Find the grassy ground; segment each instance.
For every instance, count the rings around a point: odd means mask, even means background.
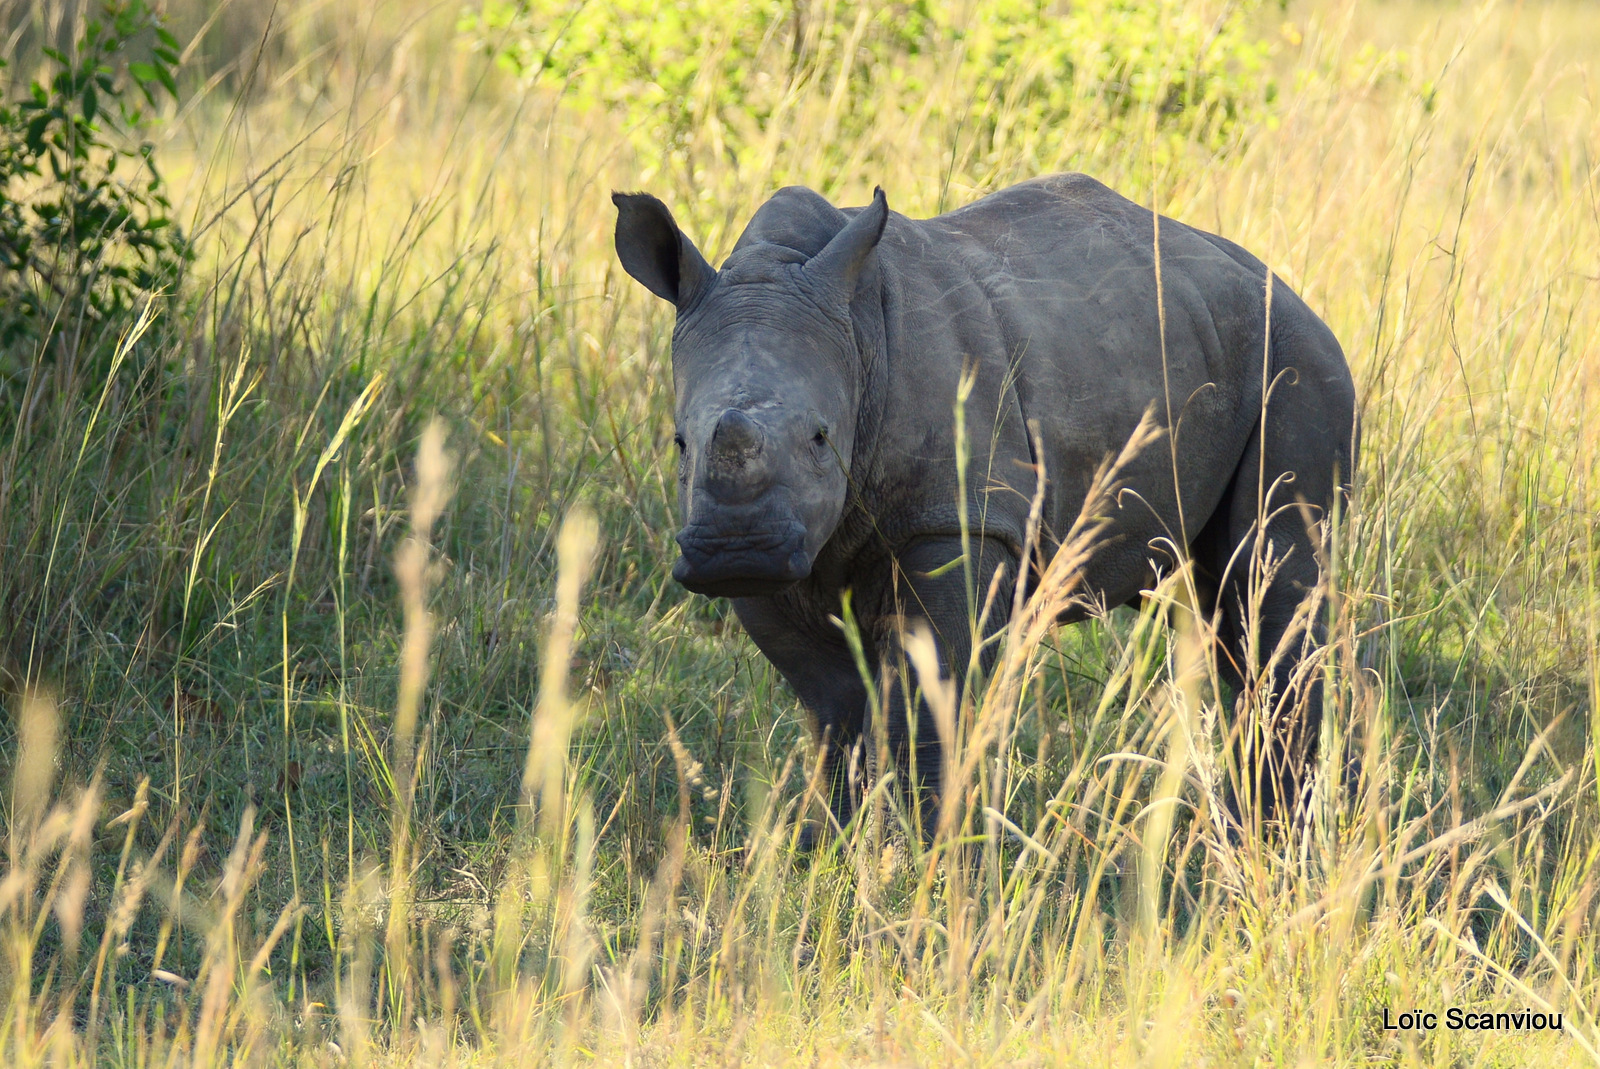
[[[194,61],[219,75],[165,126],[159,155],[201,252],[187,292],[156,306],[150,331],[124,345],[124,375],[32,394],[0,438],[0,664],[15,716],[3,730],[7,821],[0,1062],[31,1065],[779,1063],[1559,1065],[1596,1061],[1600,971],[1594,940],[1600,743],[1600,429],[1600,124],[1593,101],[1600,14],[1581,4],[1338,3],[1260,12],[1278,98],[1221,139],[1082,118],[980,139],[958,120],[976,109],[932,56],[920,90],[880,88],[906,119],[855,128],[847,94],[801,93],[776,133],[735,156],[712,124],[653,156],[622,119],[519,84],[457,44],[456,11],[396,2],[371,13],[340,5],[231,5]],[[1235,845],[1216,833],[1226,711],[1169,584],[1148,611],[1008,636],[1014,669],[968,708],[971,866],[941,865],[908,844],[888,803],[850,839],[807,859],[791,849],[813,759],[799,707],[725,610],[672,585],[670,313],[619,272],[610,247],[610,188],[648,188],[667,200],[714,260],[773,187],[796,180],[855,204],[881,183],[896,211],[926,215],[1037,173],[1074,168],[1259,253],[1324,316],[1348,351],[1363,401],[1364,442],[1356,505],[1332,550],[1329,754],[1353,753],[1349,791],[1330,760],[1304,836]],[[1385,1031],[1383,1014],[1448,1010],[1562,1012],[1563,1032]]]

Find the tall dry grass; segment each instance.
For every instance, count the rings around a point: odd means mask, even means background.
[[[1007,103],[968,101],[939,56],[925,57],[925,98],[876,103],[905,117],[837,144],[845,96],[809,86],[767,140],[733,162],[710,128],[654,170],[612,118],[518,86],[454,45],[454,10],[232,4],[198,54],[210,65],[159,149],[203,250],[191,292],[156,304],[122,361],[145,378],[53,393],[0,454],[0,655],[15,714],[8,746],[0,1061],[30,1065],[753,1063],[1308,1064],[1582,1064],[1596,1059],[1595,861],[1600,667],[1595,521],[1600,132],[1591,95],[1600,18],[1577,4],[1438,7],[1421,3],[1295,6],[1272,18],[1280,102],[1222,150],[1080,122],[981,145],[937,118]],[[801,180],[848,204],[883,184],[895,210],[920,216],[1036,173],[1081,168],[1170,215],[1222,233],[1259,253],[1326,318],[1349,352],[1363,400],[1364,445],[1355,506],[1328,546],[1327,722],[1312,819],[1300,835],[1234,839],[1219,828],[1231,724],[1180,572],[1137,615],[1122,609],[1074,630],[1047,626],[1051,600],[1071,595],[1071,549],[1011,629],[987,688],[957,696],[928,681],[926,644],[906,644],[950,740],[951,789],[940,841],[923,852],[885,778],[851,832],[808,857],[795,851],[800,822],[821,809],[798,707],[719,606],[671,586],[669,315],[613,268],[609,189],[650,187],[717,253],[776,184]],[[1448,1008],[1561,1012],[1562,1032],[1387,1032],[1382,1013]]]

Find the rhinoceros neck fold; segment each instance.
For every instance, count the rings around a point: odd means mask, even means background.
[[[846,563],[881,540],[877,515],[867,499],[882,467],[880,434],[892,378],[894,329],[892,323],[899,305],[894,297],[895,267],[886,259],[881,245],[874,264],[863,274],[850,307],[851,324],[860,364],[860,391],[849,477],[849,496],[838,526],[823,551],[823,559]]]

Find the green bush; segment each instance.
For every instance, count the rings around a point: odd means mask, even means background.
[[[1274,92],[1265,70],[1267,44],[1248,33],[1249,15],[1260,2],[1244,0],[1209,18],[1179,0],[1085,0],[1070,4],[1028,0],[975,0],[965,5],[844,0],[825,5],[786,0],[487,0],[461,20],[467,38],[524,81],[560,89],[577,107],[610,109],[622,117],[644,159],[667,158],[700,131],[715,127],[722,148],[737,158],[799,99],[810,93],[843,94],[839,144],[875,123],[903,121],[907,116],[880,112],[887,99],[919,107],[929,78],[953,76],[965,92],[959,98],[965,135],[996,143],[1014,130],[1048,130],[1072,115],[1145,136],[1151,123],[1176,136],[1218,148],[1244,119],[1255,117]],[[910,92],[878,93],[885,84]]]
[[[179,45],[143,0],[109,0],[81,24],[70,50],[44,49],[46,68],[17,93],[8,78],[0,95],[0,388],[28,376],[38,362],[82,357],[109,360],[109,350],[147,293],[176,286],[191,253],[187,239],[171,218],[171,208],[146,135],[153,120],[148,109],[162,92],[174,94]],[[0,79],[9,73],[0,59]]]

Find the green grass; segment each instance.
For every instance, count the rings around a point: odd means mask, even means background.
[[[1600,430],[1600,126],[1592,99],[1600,16],[1575,3],[1451,8],[1412,2],[1266,9],[1277,101],[1226,139],[1131,135],[1086,113],[1056,128],[982,145],[946,119],[981,110],[930,56],[926,108],[836,140],[844,108],[825,83],[797,97],[780,135],[731,163],[715,129],[697,130],[662,167],[612,113],[580,112],[454,46],[454,9],[231,6],[202,53],[220,79],[170,118],[158,151],[200,253],[186,291],[157,301],[114,378],[85,384],[63,363],[0,422],[0,676],[15,714],[0,736],[7,856],[0,884],[0,1061],[10,1065],[435,1064],[1586,1064],[1600,1041],[1596,915],[1600,734]],[[1119,610],[1082,626],[1011,635],[1016,687],[973,698],[958,825],[971,865],[936,863],[901,832],[890,802],[847,839],[807,859],[792,848],[799,820],[819,811],[802,711],[720,603],[672,585],[670,312],[620,273],[610,246],[610,189],[648,188],[668,201],[709,254],[725,252],[755,205],[789,180],[859,204],[881,183],[894,209],[916,216],[1058,168],[1078,170],[1258,252],[1326,318],[1351,356],[1365,419],[1357,500],[1334,549],[1328,755],[1357,753],[1362,777],[1345,793],[1329,757],[1316,821],[1302,838],[1231,843],[1214,830],[1229,720],[1182,616]],[[1384,1033],[1381,1011],[1559,1008],[1566,1033]],[[449,496],[414,547],[415,508]],[[424,444],[437,417],[446,460]]]

